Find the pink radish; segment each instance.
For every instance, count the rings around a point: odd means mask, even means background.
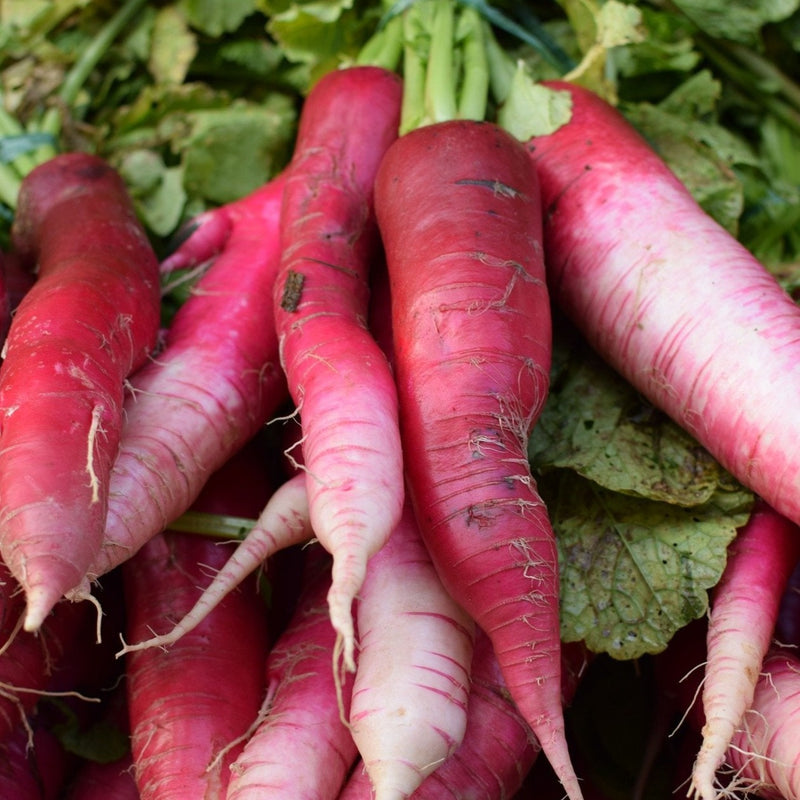
[[[356,748],[349,730],[343,720],[347,714],[353,676],[346,676],[338,688],[331,666],[337,636],[330,624],[326,600],[330,585],[330,570],[326,561],[311,566],[303,595],[289,624],[270,652],[266,665],[267,694],[263,719],[250,736],[243,750],[231,767],[232,775],[225,800],[298,800],[335,800],[356,757]]]
[[[328,73],[313,87],[303,106],[295,151],[287,170],[281,226],[282,260],[274,298],[281,357],[291,393],[303,425],[303,456],[312,526],[318,539],[334,558],[330,603],[331,621],[340,638],[345,667],[354,669],[354,636],[351,605],[364,580],[367,560],[384,544],[400,518],[403,501],[402,456],[398,430],[396,389],[385,357],[366,329],[369,266],[379,247],[372,211],[373,183],[379,163],[398,130],[402,87],[397,75],[377,67],[354,67]]]
[[[396,140],[383,159],[376,183],[375,205],[389,270],[398,396],[409,489],[423,537],[444,586],[491,638],[508,687],[572,800],[581,796],[566,744],[562,709],[557,554],[552,527],[527,463],[527,438],[548,394],[551,351],[551,317],[542,256],[539,186],[524,146],[492,123],[461,120],[423,126]]]
[[[87,573],[92,580],[122,563],[191,505],[209,476],[248,441],[288,397],[278,358],[277,338],[273,326],[271,295],[279,258],[278,230],[283,181],[280,177],[236,202],[207,213],[193,235],[172,258],[172,263],[193,263],[219,253],[176,315],[167,334],[165,351],[132,377],[127,399],[120,451],[111,474],[109,508],[103,545]]]
[[[704,800],[716,800],[715,778],[735,731],[752,701],[762,662],[771,642],[784,587],[794,566],[800,557],[800,529],[765,504],[760,503],[731,546],[724,574],[714,589],[707,635],[707,656],[702,697],[704,717],[703,742],[694,765],[690,794]]]
[[[357,625],[359,633],[359,659],[352,696],[350,722],[354,739],[374,788],[374,800],[400,800],[410,797],[426,776],[436,769],[460,745],[467,722],[467,710],[474,631],[474,623],[443,588],[423,544],[412,509],[407,504],[400,522],[385,545],[371,560],[357,606]]]
[[[800,375],[796,343],[800,335],[800,310],[772,276],[736,239],[701,210],[686,188],[620,113],[590,91],[564,82],[546,83],[571,101],[571,119],[553,133],[532,138],[527,146],[540,178],[545,216],[544,232],[549,284],[553,297],[601,355],[656,406],[662,409],[699,441],[725,468],[783,515],[800,525],[800,463],[793,443],[800,437],[800,416],[788,412],[792,399],[800,395]]]
[[[122,422],[123,388],[127,376],[144,363],[155,345],[159,322],[158,261],[136,217],[123,180],[101,158],[77,153],[59,156],[32,170],[22,183],[11,239],[16,256],[38,271],[38,278],[17,307],[5,345],[0,380],[0,495],[4,500],[0,519],[0,553],[26,594],[25,630],[36,631],[56,602],[81,580],[100,547],[106,519],[110,470],[118,449]]]

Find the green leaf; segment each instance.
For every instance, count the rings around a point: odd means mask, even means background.
[[[532,80],[524,63],[520,62],[512,77],[504,103],[499,109],[497,115],[497,123],[521,141],[526,141],[536,135],[546,135],[556,130],[570,120],[572,109],[571,96],[569,92],[553,90]]]
[[[183,6],[186,12],[187,19],[192,26],[211,37],[218,37],[236,30],[246,18],[256,10],[256,0],[225,0],[221,2],[217,0],[183,0]]]
[[[733,4],[725,0],[674,0],[676,6],[682,10],[695,24],[711,36],[745,42],[752,42],[756,39],[758,32],[765,24],[786,19],[800,8],[800,0],[738,0]]]
[[[561,585],[561,614],[562,638],[566,641],[583,641],[590,650],[607,653],[616,659],[630,659],[662,651],[679,629],[708,611],[708,590],[718,582],[725,565],[727,547],[749,515],[751,496],[744,492],[713,499],[699,507],[683,508],[671,504],[631,498],[605,489],[564,469],[545,476],[539,487],[549,508],[558,543]]]
[[[156,16],[152,34],[152,42],[148,65],[151,73],[157,83],[178,84],[182,83],[186,77],[189,67],[197,52],[198,47],[195,34],[190,30],[184,15],[176,6],[164,6]]]
[[[194,112],[188,115],[183,122],[189,124],[190,132],[172,144],[182,153],[185,187],[188,192],[201,196],[211,202],[221,204],[237,199],[264,184],[283,167],[288,159],[295,129],[295,114],[293,105],[289,98],[279,95],[271,95],[269,100],[259,105],[242,103],[232,105],[228,108]],[[176,132],[182,133],[180,126]]]
[[[63,714],[64,720],[52,726],[53,731],[66,751],[91,761],[102,763],[110,763],[121,759],[129,750],[129,739],[125,732],[111,722],[102,719],[83,728],[77,714],[65,703],[53,698],[47,700],[57,706]]]
[[[557,469],[569,469],[611,491],[685,507],[692,507],[710,502],[718,491],[735,485],[730,476],[690,435],[649,403],[626,381],[603,362],[571,327],[559,322],[556,328],[550,395],[529,441],[529,457],[533,468],[539,472]]]

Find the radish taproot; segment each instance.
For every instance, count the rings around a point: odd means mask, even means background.
[[[702,700],[705,723],[702,731],[703,741],[693,768],[690,795],[705,800],[715,800],[719,790],[715,785],[715,774],[722,764],[734,734],[752,701],[763,660],[772,641],[784,588],[795,565],[800,557],[800,531],[797,526],[765,504],[759,501],[746,525],[739,531],[729,550],[728,560],[722,577],[713,590],[707,634],[707,656],[703,681]]]
[[[564,96],[571,106],[569,120],[551,133],[531,137],[527,145],[541,182],[548,282],[553,299],[575,323],[599,354],[657,407],[663,410],[702,444],[730,473],[794,523],[800,523],[800,465],[793,443],[800,435],[800,417],[787,413],[787,403],[800,393],[797,341],[800,336],[800,310],[765,267],[727,231],[703,211],[674,173],[618,110],[587,89],[560,80],[543,84]]]
[[[353,676],[347,673],[338,686],[331,665],[337,635],[330,623],[326,597],[329,592],[331,569],[327,554],[320,550],[308,560],[303,578],[304,590],[291,620],[272,648],[266,661],[266,694],[262,717],[250,735],[241,753],[231,766],[231,778],[225,800],[260,800],[265,797],[275,800],[335,800],[357,756],[356,747],[346,722]]]
[[[359,640],[359,656],[351,702],[350,724],[352,735],[374,788],[374,800],[402,800],[412,795],[424,778],[440,766],[461,744],[466,726],[474,632],[474,623],[444,589],[422,541],[412,508],[407,502],[401,520],[382,549],[370,560],[367,575],[356,605]]]
[[[190,506],[210,476],[247,442],[289,396],[278,360],[278,345],[273,323],[271,294],[279,259],[278,232],[283,181],[279,176],[241,200],[206,213],[195,232],[172,257],[173,264],[192,265],[207,258],[215,259],[176,314],[167,333],[164,352],[131,377],[119,453],[110,476],[109,507],[103,543],[87,573],[92,580],[119,565]],[[75,593],[88,591],[86,581]],[[207,225],[215,230],[214,236],[207,235]]]
[[[155,648],[129,654],[124,661],[134,769],[141,798],[223,798],[230,775],[229,769],[260,706],[264,690],[263,665],[268,649],[266,609],[254,577],[237,592],[230,595],[192,632],[169,650]],[[122,568],[127,613],[126,636],[134,640],[169,628],[193,605],[212,573],[223,565],[228,557],[227,547],[212,537],[169,530],[150,539]],[[249,517],[259,512],[272,485],[259,446],[243,449],[210,477],[192,508],[201,512]]]
[[[526,458],[527,438],[547,398],[551,352],[551,320],[541,241],[541,213],[536,175],[524,146],[493,123],[457,120],[417,127],[396,141],[383,159],[376,183],[375,206],[389,270],[396,374],[408,484],[421,532],[444,586],[491,638],[509,690],[572,800],[581,796],[566,744],[562,706],[557,552],[552,528]]]
[[[0,379],[0,494],[4,500],[0,516],[0,554],[26,593],[25,630],[36,631],[58,600],[82,579],[101,545],[106,518],[110,471],[118,450],[122,425],[124,381],[146,360],[155,346],[159,325],[160,303],[157,258],[137,218],[122,178],[107,164],[96,156],[74,153],[56,157],[31,171],[22,183],[12,230],[12,248],[23,263],[38,271],[37,280],[17,306],[5,344]]]
[[[372,208],[374,176],[388,146],[397,137],[402,89],[398,76],[378,67],[360,66],[329,72],[313,86],[303,105],[294,153],[288,166],[281,221],[282,260],[274,297],[281,360],[303,428],[302,449],[312,527],[321,544],[334,556],[330,601],[331,621],[338,634],[345,666],[354,669],[352,601],[363,583],[367,559],[381,548],[400,519],[403,502],[402,456],[398,430],[396,390],[388,363],[367,329],[369,264],[380,248]]]

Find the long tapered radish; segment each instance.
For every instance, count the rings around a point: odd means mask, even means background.
[[[304,591],[289,623],[271,650],[266,661],[267,692],[263,718],[252,733],[238,758],[231,766],[232,774],[225,800],[298,800],[335,800],[357,755],[352,736],[344,720],[347,716],[353,675],[345,675],[338,688],[331,665],[337,636],[330,623],[326,598],[330,585],[330,566],[326,553],[322,559],[312,559],[304,577]]]
[[[389,271],[398,395],[409,488],[424,539],[445,587],[491,637],[508,687],[571,798],[581,797],[566,745],[561,697],[557,551],[546,508],[538,494],[526,457],[527,438],[548,393],[552,324],[541,248],[541,214],[537,179],[524,147],[499,127],[487,122],[453,121],[420,127],[398,139],[385,155],[377,178],[375,204]]]
[[[800,392],[800,372],[797,368],[800,310],[772,276],[735,238],[705,213],[663,161],[617,110],[588,90],[561,81],[545,84],[567,95],[571,103],[571,119],[552,133],[532,138],[527,145],[540,177],[545,218],[544,232],[549,284],[553,297],[601,355],[650,400],[694,436],[732,474],[790,520],[800,524],[800,463],[794,443],[800,436],[800,416],[789,409]]]
[[[251,574],[263,565],[269,557],[280,550],[309,540],[314,535],[310,526],[305,476],[301,474],[295,476],[279,487],[269,499],[255,524],[244,539],[229,556],[203,591],[168,630],[155,636],[145,637],[140,641],[127,644],[119,651],[119,655],[155,647],[164,647],[173,644],[201,624],[216,607]]]
[[[241,741],[258,711],[264,691],[263,664],[269,647],[265,605],[252,580],[238,592],[233,593],[190,633],[168,650],[156,648],[128,654],[125,663],[132,750],[136,780],[142,799],[203,798],[216,800],[224,795],[230,777],[229,766],[243,745]],[[140,639],[152,632],[167,630],[190,609],[208,582],[209,572],[220,568],[229,557],[225,547],[217,541],[199,535],[168,530],[150,539],[122,568],[127,611],[126,633],[129,639]],[[192,507],[209,513],[249,516],[262,506],[270,483],[257,449],[245,448],[213,475]]]
[[[36,631],[55,603],[81,580],[100,547],[107,513],[109,476],[118,448],[122,424],[123,388],[127,376],[146,361],[156,342],[159,323],[158,263],[119,175],[100,158],[74,152],[56,157],[33,170],[22,182],[11,242],[18,257],[38,269],[38,278],[17,307],[5,345],[0,380],[0,554],[26,593],[25,629]]]
[[[763,661],[763,669],[758,681],[753,699],[728,749],[726,761],[730,770],[728,790],[742,789],[764,800],[798,800],[800,796],[800,752],[797,745],[800,740],[800,661],[795,650],[774,646]]]
[[[364,579],[367,559],[383,545],[400,518],[403,501],[402,456],[398,430],[396,390],[386,359],[366,328],[369,266],[379,244],[372,211],[373,179],[387,147],[397,137],[402,87],[397,75],[375,66],[349,68],[328,73],[313,87],[303,106],[294,154],[288,167],[281,223],[282,260],[274,296],[281,357],[291,393],[303,425],[303,450],[312,526],[318,539],[334,558],[330,603],[332,624],[340,635],[345,666],[354,668],[354,639],[351,604]]]
[[[178,312],[169,328],[163,353],[132,376],[125,404],[125,419],[119,453],[111,473],[109,505],[103,544],[86,575],[92,580],[119,565],[190,506],[211,474],[248,441],[289,396],[278,360],[278,346],[273,321],[271,294],[279,260],[278,232],[283,185],[280,175],[245,198],[205,214],[194,233],[172,257],[171,267],[195,265],[198,260],[215,259]]]
[[[374,788],[374,800],[403,800],[461,744],[467,723],[467,707],[475,625],[444,589],[421,539],[411,505],[407,504],[400,522],[382,549],[371,560],[357,604],[357,625],[359,636],[359,656],[351,702],[351,732]]]
[[[690,794],[703,800],[715,800],[720,789],[715,784],[716,772],[722,764],[734,734],[752,701],[763,660],[772,640],[784,587],[800,555],[800,528],[764,504],[760,502],[731,546],[725,572],[713,591],[707,638],[707,658],[703,682],[702,703],[705,720],[702,745],[693,768]]]

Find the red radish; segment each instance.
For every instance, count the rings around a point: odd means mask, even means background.
[[[442,587],[421,538],[411,507],[407,504],[400,522],[385,545],[371,560],[357,604],[357,624],[359,635],[359,657],[352,697],[350,721],[352,735],[373,785],[375,800],[403,800],[411,795],[427,775],[436,769],[461,743],[467,723],[467,703],[470,685],[470,667],[473,649],[474,623]]]
[[[10,323],[11,307],[10,289],[8,283],[8,277],[7,256],[0,250],[0,340],[4,340],[7,334]]]
[[[172,258],[185,251],[200,259],[222,250],[176,315],[167,334],[166,350],[132,377],[119,455],[111,473],[109,509],[103,546],[88,572],[92,580],[123,562],[191,505],[209,476],[245,444],[288,397],[278,358],[277,337],[274,330],[271,297],[279,256],[278,228],[283,181],[278,177],[249,196],[207,214],[198,230]],[[229,232],[226,240],[207,236],[206,226]],[[204,245],[195,245],[195,237],[201,237]]]
[[[423,537],[445,587],[490,636],[510,692],[572,800],[581,796],[565,741],[561,691],[557,553],[552,529],[527,461],[527,438],[547,396],[551,353],[551,318],[542,257],[539,191],[536,176],[523,145],[492,123],[461,120],[423,126],[401,137],[386,153],[376,181],[375,205],[389,270],[397,381],[408,484]]]
[[[346,676],[338,688],[331,667],[336,635],[330,624],[326,600],[330,584],[330,571],[314,564],[298,606],[288,626],[272,649],[266,663],[267,700],[264,719],[250,737],[241,754],[231,767],[232,775],[226,796],[227,800],[283,800],[335,800],[358,753],[349,730],[341,718],[347,715],[353,676]]]
[[[278,488],[268,501],[258,520],[243,541],[227,559],[204,590],[166,632],[124,646],[119,654],[157,647],[164,647],[173,644],[204,622],[212,611],[253,572],[261,567],[270,556],[288,547],[308,541],[314,535],[310,527],[305,475],[297,475]]]
[[[758,681],[753,700],[729,748],[726,759],[732,771],[731,785],[726,790],[743,789],[764,800],[798,800],[800,796],[800,758],[798,752],[800,717],[800,660],[795,652],[788,648],[773,647],[764,660],[762,673]]]
[[[101,159],[83,153],[61,155],[32,170],[22,183],[12,233],[12,246],[22,262],[38,267],[38,278],[17,307],[4,348],[4,360],[0,374],[0,495],[4,500],[0,519],[0,554],[26,593],[25,630],[36,631],[57,601],[81,580],[101,545],[108,503],[109,473],[117,452],[122,422],[123,390],[126,377],[144,362],[155,345],[159,323],[158,263],[119,175]]]
[[[264,690],[263,665],[267,651],[266,611],[254,583],[250,582],[238,592],[230,595],[190,634],[168,651],[156,648],[130,654],[126,660],[131,742],[137,784],[142,798],[223,798],[229,777],[228,767],[238,754],[236,748],[226,749],[247,731],[258,710]],[[227,549],[215,540],[196,535],[168,531],[153,538],[122,568],[128,612],[127,636],[136,640],[171,627],[195,602],[208,580],[208,572],[218,570],[228,558]],[[256,454],[247,449],[214,475],[193,507],[198,510],[249,516],[262,505],[266,489],[261,472],[254,472],[249,495],[229,497],[230,487],[243,484],[239,467],[243,458],[248,465]],[[225,749],[224,758],[216,758]]]
[[[545,218],[544,232],[549,284],[553,298],[582,331],[594,348],[645,396],[694,436],[725,468],[779,512],[800,524],[800,463],[793,443],[800,437],[800,415],[788,413],[789,405],[800,393],[796,343],[800,335],[800,310],[778,283],[749,252],[699,207],[683,184],[618,111],[587,89],[561,82],[545,84],[571,97],[571,120],[549,135],[533,137],[527,145],[540,177]]]
[[[294,154],[287,170],[281,225],[282,258],[274,298],[281,357],[291,393],[303,424],[303,453],[312,526],[320,542],[334,556],[333,577],[329,602],[332,625],[339,634],[346,668],[354,669],[354,637],[351,605],[364,580],[367,560],[384,544],[400,518],[403,501],[402,456],[398,430],[396,391],[387,360],[367,330],[369,266],[380,244],[372,212],[373,182],[379,163],[398,130],[402,89],[399,77],[383,68],[364,66],[329,72],[313,87],[303,106]]]
[[[690,794],[704,800],[716,800],[715,777],[733,736],[752,700],[762,663],[772,639],[784,586],[800,556],[800,529],[764,503],[759,503],[747,523],[739,532],[729,551],[728,561],[723,576],[714,589],[707,635],[707,655],[702,697],[704,717],[703,742],[693,769]]]
[[[0,746],[0,797],[16,800],[59,800],[69,767],[69,758],[54,733],[42,727],[35,727],[33,746],[30,745],[28,731],[25,726],[19,725],[11,737]]]
[[[140,796],[133,774],[130,753],[119,760],[106,763],[89,761],[80,769],[63,800],[139,800]]]

